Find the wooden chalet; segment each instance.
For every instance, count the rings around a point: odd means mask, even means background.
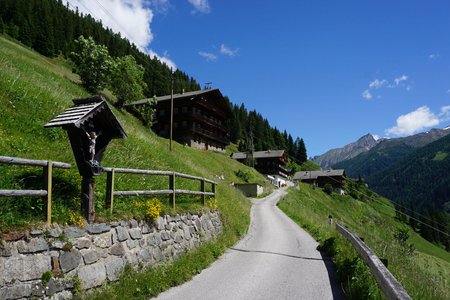
[[[254,168],[259,172],[266,175],[280,176],[287,179],[289,173],[286,167],[287,161],[287,156],[284,150],[267,150],[265,151],[256,151],[251,154],[244,152],[233,153],[231,157],[245,164],[253,155],[254,163]]]
[[[229,132],[225,122],[232,116],[232,112],[228,104],[222,95],[219,89],[207,89],[190,92],[185,92],[173,95],[173,127],[172,134],[175,141],[194,148],[221,152],[225,152],[225,147],[230,143],[229,138]],[[170,132],[170,110],[171,94],[165,96],[157,97],[156,112],[153,129],[157,134],[163,137],[169,138]],[[128,104],[127,106],[133,106],[142,105],[148,102],[148,98]]]
[[[293,178],[294,181],[300,181],[304,183],[311,184],[318,186],[323,188],[325,184],[330,184],[335,191],[342,194],[345,188],[345,181],[346,175],[344,169],[340,169],[336,170],[324,170],[306,171],[302,171],[296,172]]]

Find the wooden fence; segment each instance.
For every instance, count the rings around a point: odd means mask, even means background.
[[[205,200],[206,196],[211,196],[215,198],[216,182],[204,178],[181,173],[168,171],[134,169],[116,168],[108,168],[106,167],[102,169],[107,173],[107,181],[105,206],[112,214],[113,208],[113,200],[115,196],[162,195],[169,195],[170,199],[170,205],[175,208],[175,199],[176,194],[201,195],[202,204],[205,205]],[[168,189],[162,190],[146,190],[124,191],[114,191],[114,179],[116,173],[164,176],[169,176],[169,182]],[[176,189],[176,179],[177,177],[200,181],[200,191],[184,190]],[[212,192],[206,192],[205,187],[206,183],[212,184],[211,185]]]
[[[42,197],[44,201],[45,208],[46,218],[47,223],[51,224],[52,196],[52,172],[53,168],[58,168],[67,169],[71,168],[71,164],[60,162],[56,162],[41,160],[34,160],[14,157],[0,156],[0,163],[4,164],[15,165],[20,165],[38,167],[43,167],[43,189],[39,190],[0,190],[0,197],[30,196],[35,197]]]
[[[386,267],[382,262],[366,244],[356,235],[350,231],[340,224],[336,224],[336,230],[342,234],[347,240],[349,240],[355,249],[369,267],[377,282],[387,299],[411,300],[411,298],[403,287],[395,278]]]

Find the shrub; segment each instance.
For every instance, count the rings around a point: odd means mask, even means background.
[[[331,195],[333,191],[333,188],[331,184],[327,183],[328,184],[325,184],[323,189],[325,193],[328,193],[326,194]]]
[[[147,200],[145,204],[145,216],[148,221],[152,221],[152,222],[157,220],[160,214],[161,210],[161,204],[160,200],[156,198],[152,198],[152,199]]]

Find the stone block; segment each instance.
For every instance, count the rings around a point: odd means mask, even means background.
[[[164,231],[162,231],[161,234],[161,239],[164,241],[166,241],[170,239],[170,236],[168,232]]]
[[[133,219],[132,218],[129,222],[130,229],[131,228],[137,228],[139,225],[137,221]]]
[[[43,231],[39,229],[33,229],[30,231],[30,235],[34,237],[36,237],[42,235],[43,235]]]
[[[28,241],[20,240],[22,241],[17,242],[17,248],[18,252],[24,254],[41,252],[49,250],[49,245],[46,240],[42,237],[37,237],[39,238],[33,238]]]
[[[118,257],[109,257],[105,260],[106,272],[108,280],[113,281],[118,280],[121,273],[124,268],[125,265],[124,260]]]
[[[156,223],[157,225],[157,229],[160,230],[164,230],[166,222],[164,218],[163,217],[159,217]]]
[[[90,248],[92,243],[91,240],[85,237],[81,237],[73,242],[73,245],[78,249],[85,249]]]
[[[144,224],[142,227],[142,234],[146,234],[155,232],[154,231],[154,228],[148,224]]]
[[[138,228],[133,228],[129,230],[129,234],[132,239],[134,240],[138,239],[142,239],[142,233],[140,229]]]
[[[121,242],[127,240],[129,237],[128,232],[125,228],[121,227],[116,227],[117,238],[119,242]]]
[[[98,224],[90,224],[86,227],[86,231],[91,234],[98,234],[108,232],[111,230],[111,227],[108,225],[104,223],[100,223]]]
[[[138,257],[139,261],[143,262],[147,262],[151,260],[152,259],[152,255],[148,249],[143,249],[139,251],[137,255],[138,255]]]
[[[25,256],[21,255],[14,257],[12,257],[4,261],[4,267],[2,275],[3,278],[6,283],[10,283],[17,280],[24,281],[28,281],[33,280],[40,279],[43,273],[51,270],[50,257],[46,255],[40,254],[29,256]]]
[[[183,229],[184,237],[186,240],[190,240],[191,238],[191,233],[188,226],[187,225],[183,225]]]
[[[0,240],[0,256],[3,257],[8,257],[12,255],[11,251],[11,247],[10,244],[2,240]]]
[[[83,266],[79,268],[77,273],[80,281],[80,285],[82,289],[90,289],[94,287],[100,286],[106,279],[106,270],[103,261],[94,264]]]
[[[0,299],[14,299],[27,298],[31,296],[32,290],[32,284],[26,283],[27,284],[22,284],[14,285],[9,287],[5,287],[1,289],[0,290]]]
[[[73,294],[69,291],[65,290],[58,293],[49,298],[48,299],[48,300],[69,300],[73,298]]]
[[[63,231],[60,227],[56,226],[58,227],[51,228],[49,231],[49,235],[54,238],[56,238],[60,237],[63,232]]]
[[[183,234],[181,232],[177,232],[174,239],[175,243],[182,243],[184,239],[183,238]]]
[[[126,262],[130,264],[131,266],[136,267],[138,265],[138,261],[137,256],[133,253],[128,252],[125,254],[125,258]]]
[[[46,290],[44,286],[43,286],[41,282],[37,282],[32,284],[31,298],[33,299],[38,298],[45,296],[46,292]]]
[[[109,249],[110,254],[117,256],[123,256],[125,254],[125,250],[122,244],[120,243],[116,243]]]
[[[82,250],[81,253],[85,264],[88,265],[97,262],[100,258],[99,254],[96,251],[89,249],[85,250]]]
[[[51,244],[51,249],[54,250],[62,250],[65,244],[66,243],[58,240],[57,241],[53,241]]]
[[[85,231],[83,229],[76,227],[67,227],[69,228],[65,228],[64,231],[65,236],[69,239],[77,238],[81,237],[85,235]]]
[[[106,248],[111,247],[112,243],[112,238],[111,233],[108,232],[108,233],[99,234],[93,238],[93,244],[98,247],[102,248]]]
[[[61,268],[64,273],[66,273],[78,267],[81,261],[81,254],[78,250],[74,249],[70,249],[72,250],[67,252],[63,252],[60,254],[59,263]]]
[[[126,242],[127,246],[130,250],[136,248],[138,245],[138,240],[127,240]]]
[[[153,254],[152,254],[154,259],[159,262],[163,260],[164,260],[164,256],[160,248],[159,247],[155,247],[153,250]]]
[[[116,221],[114,221],[110,223],[110,226],[114,228],[120,226],[120,222]]]
[[[66,288],[66,284],[65,279],[61,278],[51,278],[48,283],[47,288],[46,287],[47,293],[46,291],[47,296],[52,296],[57,293],[64,290]]]

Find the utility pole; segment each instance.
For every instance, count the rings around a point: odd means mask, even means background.
[[[170,151],[172,151],[172,142],[173,124],[173,97],[174,79],[173,75],[172,73],[171,82],[171,93],[170,110],[170,127],[169,125],[170,130],[169,147]]]

